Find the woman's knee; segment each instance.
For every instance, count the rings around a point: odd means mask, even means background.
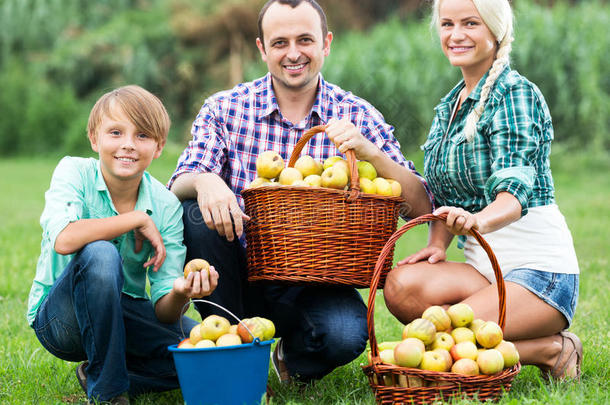
[[[425,308],[425,300],[422,294],[424,288],[424,284],[415,270],[410,268],[411,266],[403,266],[393,269],[387,276],[383,292],[386,306],[390,312],[402,322],[405,323],[417,318],[422,313]]]

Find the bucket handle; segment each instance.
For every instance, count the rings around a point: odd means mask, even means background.
[[[252,343],[260,344],[260,339],[253,334],[252,332],[241,319],[232,313],[232,312],[220,305],[211,301],[202,299],[192,299],[184,305],[181,313],[184,314],[188,306],[192,303],[197,302],[201,302],[213,305],[214,306],[223,310],[232,316],[236,320],[245,327],[248,332],[253,338]],[[180,327],[183,337],[186,338],[186,336],[184,332],[182,320],[182,315],[180,318]]]

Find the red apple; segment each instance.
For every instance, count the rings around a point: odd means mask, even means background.
[[[450,352],[453,359],[456,361],[463,358],[468,358],[476,361],[478,354],[478,350],[475,344],[469,341],[465,341],[455,344],[457,345],[453,346]]]
[[[260,320],[262,319],[256,317],[250,318],[242,319],[242,322],[238,323],[237,332],[243,343],[251,343],[256,336],[261,340],[265,340],[264,338],[266,329],[265,327],[265,323]]]
[[[464,375],[475,376],[479,374],[479,368],[477,362],[471,359],[467,358],[463,358],[456,361],[451,368],[451,372]]]
[[[188,348],[194,348],[195,346],[191,343],[189,338],[185,338],[187,339],[183,339],[177,346],[177,348],[185,349]]]
[[[404,367],[416,368],[421,362],[425,348],[423,344],[419,339],[412,338],[408,338],[398,344],[394,349],[394,358],[397,365]]]

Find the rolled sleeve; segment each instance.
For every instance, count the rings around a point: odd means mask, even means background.
[[[485,196],[487,205],[494,201],[498,193],[503,191],[508,192],[517,198],[522,207],[521,216],[526,215],[528,208],[528,202],[533,192],[533,188],[535,172],[534,167],[510,167],[494,172],[485,185]]]

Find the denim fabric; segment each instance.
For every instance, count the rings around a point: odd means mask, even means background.
[[[524,287],[536,295],[545,302],[563,314],[568,323],[568,327],[571,325],[578,300],[579,292],[579,274],[573,274],[554,273],[524,268],[513,270],[503,278],[504,280],[516,283]]]
[[[172,357],[166,346],[179,342],[183,335],[179,323],[165,324],[157,320],[151,301],[122,294],[123,278],[121,258],[117,250],[110,242],[96,241],[87,245],[77,253],[53,286],[37,312],[33,327],[40,342],[51,354],[68,361],[90,361],[86,371],[88,396],[103,402],[126,391],[133,396],[149,391],[162,391],[179,387]],[[188,332],[197,323],[193,320],[183,316],[183,329]]]
[[[225,307],[240,317],[263,316],[272,320],[276,326],[276,336],[282,336],[284,356],[290,375],[303,381],[321,378],[337,367],[349,363],[364,351],[368,338],[366,316],[366,307],[359,293],[354,288],[332,287],[312,287],[281,285],[265,283],[248,283],[247,278],[246,250],[236,238],[232,243],[208,228],[203,221],[197,203],[191,200],[184,202],[184,243],[187,248],[187,261],[197,257],[207,259],[219,273],[218,287],[208,299]],[[201,303],[195,303],[203,318],[212,313],[226,316],[222,311]]]

